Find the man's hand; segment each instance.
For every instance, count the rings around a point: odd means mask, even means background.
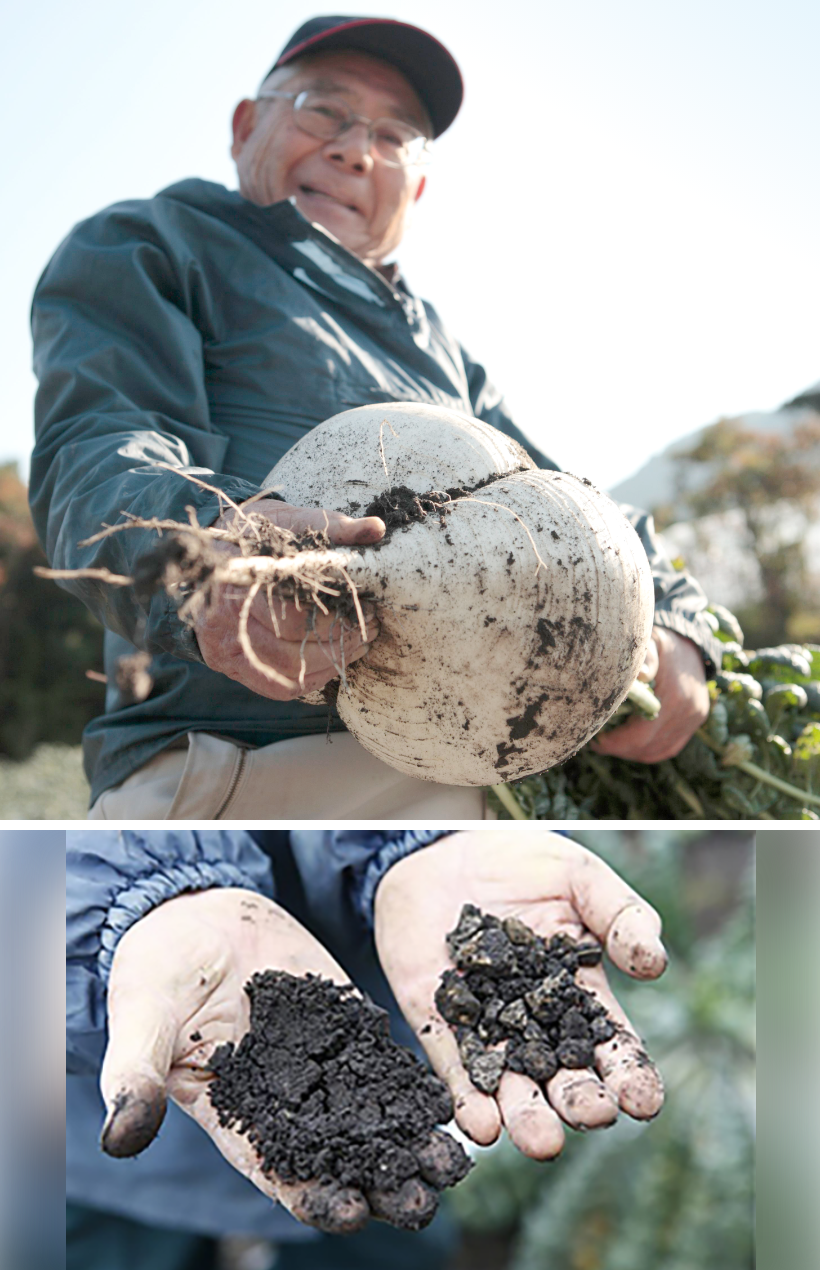
[[[293,683],[290,689],[269,679],[249,662],[238,640],[239,616],[244,596],[224,587],[217,600],[199,614],[194,627],[202,657],[210,668],[224,674],[262,696],[277,700],[289,700],[319,689],[339,674],[339,666],[347,665],[365,655],[379,628],[365,607],[368,640],[363,641],[359,627],[346,625],[333,615],[309,614],[303,606],[300,612],[292,601],[275,606],[275,623],[263,592],[256,597],[250,612],[248,630],[250,641],[259,658]],[[353,518],[337,512],[293,507],[270,498],[253,503],[253,511],[267,516],[274,524],[297,533],[310,529],[326,530],[333,545],[364,545],[381,540],[386,529],[379,517]],[[226,544],[215,544],[223,552],[239,555],[238,549]],[[230,513],[217,522],[219,526],[230,524],[235,513]]]
[[[620,1026],[613,1039],[596,1047],[597,1072],[560,1070],[547,1085],[547,1095],[527,1077],[506,1070],[495,1098],[474,1088],[459,1056],[455,1035],[434,1006],[434,994],[442,971],[451,964],[444,936],[454,927],[465,901],[501,918],[515,915],[546,939],[561,931],[576,940],[590,932],[600,941],[614,964],[635,978],[657,979],[668,961],[660,937],[661,922],[656,912],[592,853],[573,842],[545,831],[473,831],[456,833],[410,855],[392,867],[378,886],[375,903],[375,934],[379,958],[402,1011],[424,1047],[437,1074],[449,1084],[460,1128],[478,1143],[491,1144],[504,1124],[517,1148],[536,1159],[555,1157],[565,1142],[562,1121],[579,1129],[612,1124],[620,1109],[639,1120],[656,1116],[663,1103],[662,1080],[609,988],[603,966],[579,969],[578,982],[597,996]]]
[[[645,665],[639,677],[646,680],[655,679],[655,692],[662,705],[656,720],[648,720],[633,716],[610,732],[598,736],[590,745],[596,753],[648,763],[655,763],[677,756],[709,715],[710,704],[702,655],[691,641],[671,630],[655,626]]]
[[[333,1182],[284,1183],[262,1170],[253,1145],[236,1131],[222,1127],[208,1095],[210,1058],[215,1048],[229,1041],[237,1044],[250,1027],[249,1002],[243,986],[255,972],[273,967],[294,975],[317,974],[342,984],[350,979],[319,943],[278,905],[252,890],[215,889],[179,896],[158,906],[134,924],[122,937],[115,952],[108,990],[109,1041],[101,1074],[101,1089],[108,1113],[102,1135],[103,1150],[114,1156],[132,1156],[145,1148],[159,1131],[168,1095],[202,1126],[228,1161],[271,1199],[280,1201],[301,1221],[335,1233],[358,1229],[369,1217],[371,1208],[361,1191]]]

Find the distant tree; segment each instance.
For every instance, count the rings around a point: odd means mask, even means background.
[[[749,544],[758,563],[763,597],[737,613],[752,647],[792,640],[820,641],[820,590],[808,559],[805,542],[808,529],[817,520],[820,507],[820,413],[814,418],[802,417],[786,432],[764,433],[746,427],[742,419],[722,419],[704,431],[695,446],[674,456],[680,470],[678,505],[683,504],[694,519],[735,509],[742,514]],[[689,481],[693,466],[700,467],[706,480]]]
[[[29,514],[26,491],[14,465],[0,465],[0,754],[16,759],[26,758],[40,741],[78,743],[85,724],[104,708],[104,687],[86,678],[85,670],[102,670],[102,627],[78,600],[52,583],[33,575],[33,566],[47,563]]]

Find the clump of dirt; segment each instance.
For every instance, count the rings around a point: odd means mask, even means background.
[[[254,975],[245,988],[250,1000],[250,1030],[236,1047],[230,1042],[212,1055],[210,1097],[221,1124],[248,1135],[265,1169],[285,1181],[332,1181],[364,1191],[375,1213],[402,1227],[417,1230],[428,1223],[436,1211],[439,1191],[460,1181],[470,1168],[470,1160],[455,1140],[435,1128],[452,1117],[452,1102],[446,1087],[409,1052],[390,1038],[386,1013],[355,994],[351,985],[340,986],[316,976],[296,977],[272,969]]]
[[[408,487],[400,485],[385,491],[378,495],[364,511],[363,516],[379,516],[384,522],[387,530],[423,521],[430,515],[443,515],[451,498],[445,491],[430,491],[424,494],[417,494]]]
[[[442,527],[446,524],[446,516],[458,499],[466,497],[510,475],[523,471],[530,470],[531,464],[523,464],[512,471],[504,474],[494,473],[469,486],[457,486],[443,491],[431,490],[424,493],[418,493],[403,485],[395,486],[379,494],[360,515],[367,516],[378,516],[384,521],[387,531],[382,543],[388,539],[392,530],[415,523],[419,523],[432,516],[437,516]],[[359,510],[359,504],[351,504],[348,511]],[[373,544],[377,549],[381,544]]]
[[[542,1086],[562,1068],[590,1068],[594,1062],[594,1046],[615,1036],[616,1027],[601,1003],[575,980],[578,967],[599,965],[603,955],[599,944],[591,938],[578,943],[559,933],[547,942],[518,918],[500,919],[465,903],[455,928],[447,936],[447,946],[456,968],[444,971],[435,995],[436,1007],[456,1033],[460,1055],[473,1084],[484,1093],[495,1094],[505,1069],[525,1074]]]

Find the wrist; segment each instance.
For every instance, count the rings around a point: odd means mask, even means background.
[[[375,920],[375,899],[384,881],[393,873],[388,891],[400,885],[402,871],[394,872],[400,865],[420,850],[433,844],[448,836],[444,830],[409,830],[390,837],[369,862],[356,898],[356,907],[372,930]]]

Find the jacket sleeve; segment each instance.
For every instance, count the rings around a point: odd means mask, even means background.
[[[32,312],[34,367],[39,383],[35,409],[36,444],[31,464],[30,497],[35,525],[54,568],[98,567],[131,576],[138,557],[157,541],[152,530],[128,530],[89,546],[78,546],[103,526],[123,520],[123,514],[188,521],[186,506],[194,506],[201,523],[209,525],[220,515],[217,497],[184,479],[182,473],[196,474],[240,501],[256,492],[248,483],[218,472],[229,441],[211,424],[205,388],[202,327],[208,323],[208,298],[196,260],[173,257],[159,222],[164,212],[143,210],[162,201],[151,204],[122,204],[78,226],[56,252],[36,288]],[[99,581],[75,580],[61,584],[80,598],[107,627],[151,652],[163,650],[190,660],[202,660],[192,631],[178,619],[173,601],[159,592],[144,609],[130,587],[113,587]]]
[[[308,907],[321,914],[324,925],[339,939],[349,938],[350,929],[373,930],[375,891],[387,871],[400,860],[446,835],[448,830],[397,830],[382,831],[348,830],[322,831],[291,831],[291,845],[304,888]]]
[[[707,674],[712,675],[721,663],[720,644],[703,614],[709,601],[691,574],[676,570],[664,551],[656,534],[652,516],[644,511],[622,504],[621,509],[638,534],[644,546],[652,569],[655,594],[655,624],[674,631],[694,642],[702,654]],[[533,445],[515,425],[500,394],[489,381],[483,367],[470,359],[462,349],[472,405],[476,416],[518,441],[540,468],[559,470],[557,465]]]
[[[654,624],[673,631],[691,640],[699,649],[703,657],[707,675],[712,676],[721,665],[721,646],[705,616],[708,600],[698,583],[689,573],[677,570],[663,548],[655,530],[653,518],[649,513],[621,503],[621,510],[636,530],[646,550],[653,576],[655,596]]]
[[[241,887],[272,896],[271,861],[244,831],[158,831],[70,830],[66,832],[66,1049],[67,1071],[72,1074],[90,1074],[98,1069],[105,1048],[106,988],[116,946],[124,933],[149,910],[181,893],[219,887]]]
[[[298,867],[307,905],[313,912],[321,913],[323,925],[338,939],[349,938],[352,931],[373,931],[376,890],[383,878],[394,865],[408,856],[454,832],[446,829],[404,829],[371,831],[355,830],[311,831],[292,830],[290,834],[291,848]]]

